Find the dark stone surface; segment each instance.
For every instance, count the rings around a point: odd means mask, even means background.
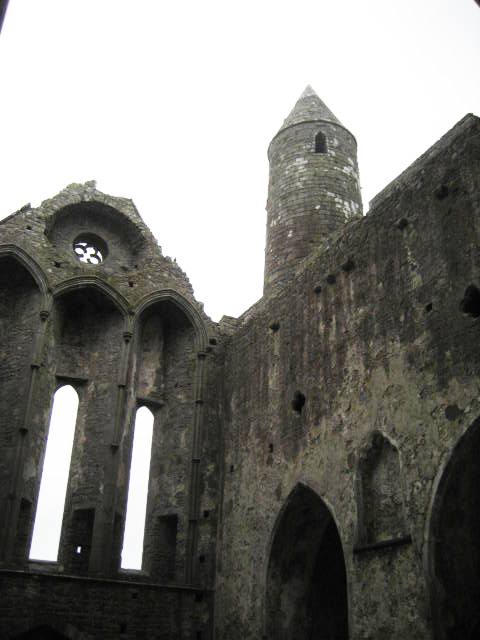
[[[355,139],[308,88],[272,142],[264,297],[237,319],[225,317],[216,325],[204,313],[184,272],[162,253],[131,201],[101,194],[92,183],[72,185],[37,208],[26,206],[0,223],[0,607],[0,638],[158,638],[208,640],[304,640],[313,637],[387,640],[476,638],[480,541],[477,450],[480,408],[479,276],[480,272],[480,121],[468,115],[375,199],[368,215],[361,218]],[[28,559],[54,391],[68,383],[80,397],[58,561],[38,563]],[[142,571],[121,571],[120,564],[135,413],[143,405],[154,414],[154,427]],[[99,264],[81,263],[73,248],[82,238],[103,254]]]

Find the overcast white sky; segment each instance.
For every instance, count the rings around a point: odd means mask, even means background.
[[[166,254],[174,257],[189,276],[198,298],[215,320],[223,314],[239,315],[261,296],[262,287],[268,164],[265,150],[307,83],[311,85],[336,115],[357,136],[363,197],[365,203],[468,112],[480,113],[480,9],[473,0],[329,0],[184,1],[126,0],[11,0],[0,39],[2,137],[0,149],[0,218],[29,202],[35,206],[70,183],[96,179],[99,190],[132,198]]]

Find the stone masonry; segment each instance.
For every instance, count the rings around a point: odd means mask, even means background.
[[[205,315],[184,272],[161,251],[132,202],[100,193],[93,182],[72,185],[37,208],[26,206],[0,222],[0,502],[0,638],[237,640],[472,640],[480,638],[480,467],[477,462],[480,439],[480,120],[469,114],[373,200],[368,215],[362,215],[355,139],[308,86],[269,146],[270,171],[264,296],[239,318],[224,317],[216,324]],[[57,562],[36,561],[29,556],[54,393],[67,384],[75,389],[79,403]],[[120,568],[135,415],[145,405],[154,417],[142,570]]]

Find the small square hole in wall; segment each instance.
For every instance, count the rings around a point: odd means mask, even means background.
[[[342,265],[342,270],[347,273],[351,272],[355,268],[355,264],[354,260],[350,257],[349,257],[346,262]]]
[[[272,333],[276,333],[278,331],[280,327],[280,323],[278,321],[274,321],[270,323],[269,328],[270,329]]]
[[[196,592],[195,595],[195,602],[202,602],[203,600],[203,593],[201,592]]]
[[[204,510],[203,512],[203,516],[204,518],[208,518],[210,514],[210,511],[208,510]]]
[[[294,394],[291,405],[294,412],[300,415],[301,414],[306,401],[304,394],[297,390]]]
[[[230,473],[233,473],[234,471],[234,465],[230,465]]]
[[[78,556],[79,555],[82,553],[82,546],[78,545],[75,550],[75,552]]]
[[[447,185],[443,184],[436,189],[434,193],[435,197],[439,200],[442,200],[446,198],[449,194],[449,189]]]
[[[203,564],[206,560],[206,556],[203,554],[199,556],[199,562]]]
[[[425,307],[425,311],[428,313],[432,311],[433,307],[433,303],[428,303]]]

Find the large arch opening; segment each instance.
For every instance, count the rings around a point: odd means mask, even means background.
[[[346,574],[342,545],[334,519],[322,499],[310,489],[303,485],[298,485],[290,496],[277,524],[272,545],[267,577],[266,630],[268,640],[308,640],[312,639],[335,640],[348,640],[348,614]]]
[[[467,640],[480,640],[480,609],[478,605],[480,598],[480,466],[478,462],[478,452],[480,448],[480,417],[471,426],[456,446],[440,480],[434,501],[430,525],[429,558],[433,617],[436,640],[456,640],[461,637]]]

